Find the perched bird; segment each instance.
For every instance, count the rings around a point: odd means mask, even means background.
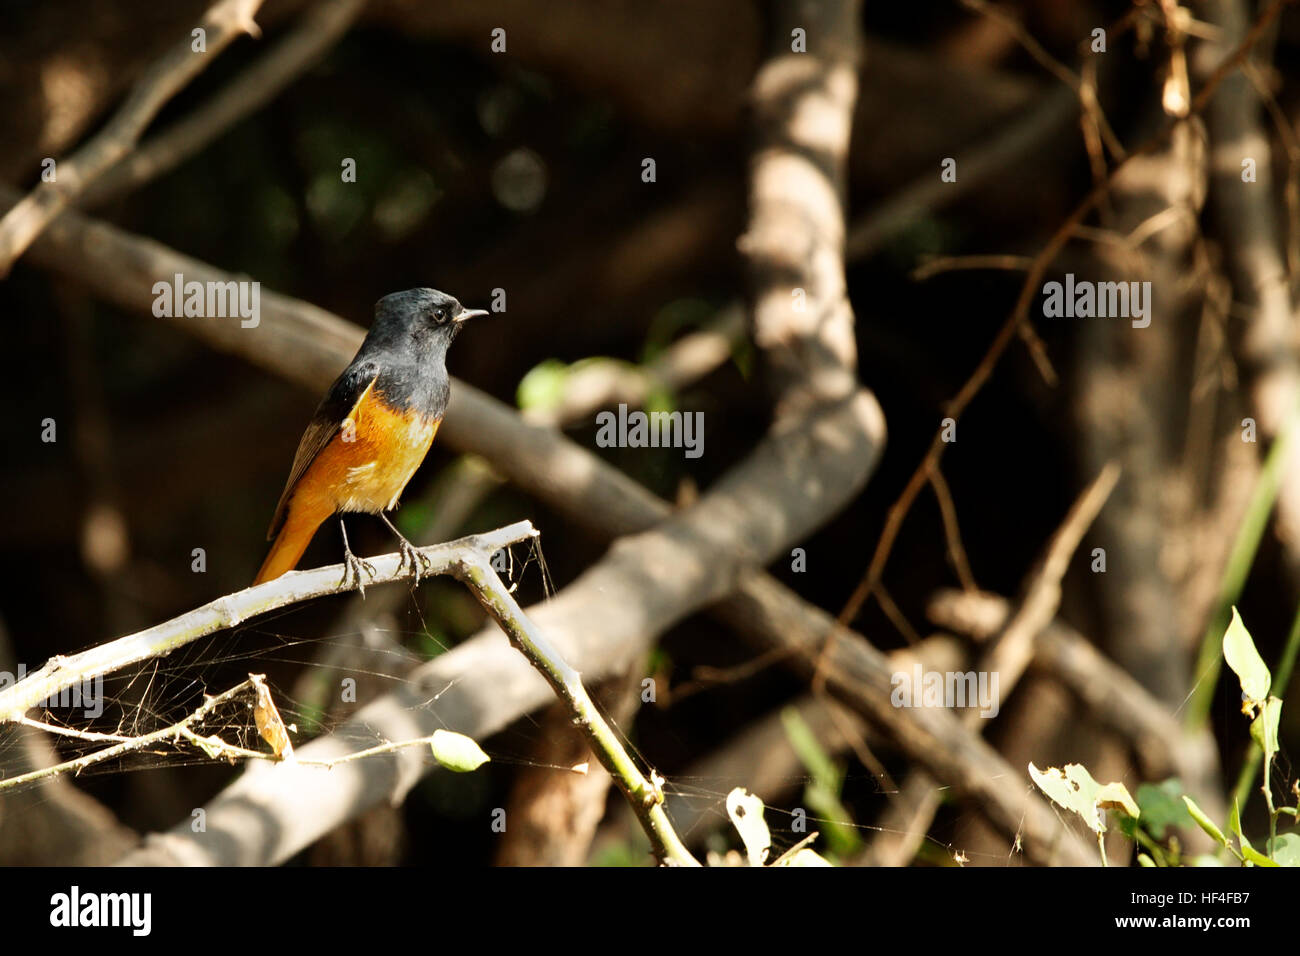
[[[463,307],[454,297],[433,289],[417,288],[387,295],[376,302],[374,322],[353,361],[333,383],[304,432],[268,532],[273,544],[253,584],[274,579],[295,567],[320,525],[334,513],[363,512],[379,515],[399,539],[404,560],[410,560],[418,578],[421,556],[382,512],[396,508],[401,493],[429,450],[449,402],[450,384],[446,366],[447,351],[465,321],[488,313]],[[351,552],[340,515],[346,565],[345,578],[354,573],[359,586],[361,569],[374,570]]]

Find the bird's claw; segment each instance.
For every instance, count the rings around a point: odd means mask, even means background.
[[[360,594],[364,599],[365,593],[365,587],[362,578],[363,570],[373,581],[376,576],[376,570],[372,564],[364,559],[358,557],[349,550],[345,550],[345,559],[344,563],[345,569],[341,585],[346,587],[353,579]]]
[[[430,558],[417,548],[404,539],[402,539],[399,547],[402,555],[402,566],[409,561],[414,577],[414,585],[418,587],[422,571],[426,574],[432,574],[434,566]]]

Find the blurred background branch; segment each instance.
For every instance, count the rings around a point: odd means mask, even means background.
[[[301,421],[359,344],[374,299],[395,289],[432,284],[496,315],[457,346],[451,407],[437,445],[397,513],[404,533],[428,544],[527,517],[545,532],[556,595],[530,558],[507,571],[520,603],[588,683],[612,732],[670,781],[665,808],[692,851],[734,846],[724,803],[737,783],[761,794],[780,845],[798,844],[805,816],[840,863],[1093,863],[1092,849],[1029,787],[1025,766],[1086,762],[1097,778],[1180,783],[1215,818],[1242,760],[1237,693],[1215,667],[1221,617],[1237,603],[1268,660],[1283,658],[1296,600],[1294,445],[1283,445],[1296,388],[1297,93],[1288,75],[1300,38],[1286,4],[925,3],[904,13],[872,4],[672,0],[655,6],[525,0],[286,0],[82,5],[53,0],[16,15],[0,11],[0,181],[2,306],[12,318],[5,500],[0,608],[13,637],[0,670],[73,652],[244,587],[260,556],[262,532]],[[336,766],[323,784],[284,764],[230,772],[174,765],[52,782],[48,804],[24,791],[0,803],[0,860],[91,861],[84,834],[100,833],[127,862],[643,862],[645,844],[611,803],[609,775],[568,773],[586,751],[547,689],[460,589],[431,582],[312,602],[124,678],[86,733],[149,730],[255,660],[297,716],[299,754],[321,759],[454,727],[503,757],[467,784],[406,751]],[[988,725],[953,709],[897,706],[896,677],[916,666],[943,673],[999,670],[1005,699]],[[1044,284],[1067,276],[1087,282],[1151,282],[1151,323],[1043,316]],[[618,407],[704,416],[705,451],[602,446],[595,418]],[[258,320],[154,316],[156,282],[261,282]],[[25,726],[0,771],[10,777],[81,752]],[[1123,470],[1105,505],[1060,543],[1059,518],[1111,460]],[[209,8],[225,16],[201,59],[179,53]],[[462,825],[508,807],[510,831]],[[307,562],[335,561],[337,542],[322,534]],[[1294,751],[1300,711],[1285,710],[1280,737]],[[264,42],[235,44],[256,11]],[[1010,627],[1015,660],[988,646]]]

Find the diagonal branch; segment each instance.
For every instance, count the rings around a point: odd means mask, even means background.
[[[343,590],[343,564],[300,572],[292,572],[274,580],[218,599],[178,617],[145,630],[69,656],[58,656],[10,687],[0,691],[0,722],[22,720],[27,710],[73,686],[145,660],[162,657],[199,638],[236,625],[251,617]],[[522,521],[488,533],[469,536],[449,543],[418,549],[430,560],[433,574],[450,574],[467,551],[486,551],[489,555],[511,544],[537,537],[530,522]],[[369,576],[370,583],[380,584],[403,579],[411,574],[398,553],[368,559],[376,572]]]
[[[648,781],[589,696],[580,677],[534,623],[529,620],[490,564],[492,554],[511,544],[539,537],[530,522],[522,521],[501,529],[418,550],[430,563],[421,573],[454,576],[465,584],[514,645],[544,677],[568,708],[598,757],[619,786],[643,826],[659,861],[672,865],[699,866],[671,826],[663,807],[662,781],[653,771]],[[307,600],[360,587],[337,565],[303,572],[291,572],[277,579],[224,597],[149,630],[70,657],[58,658],[0,695],[0,719],[23,720],[24,710],[66,686],[65,680],[81,681],[150,657],[162,656],[198,637],[237,625],[247,618]],[[7,787],[86,767],[180,736],[225,755],[254,758],[266,755],[199,737],[191,728],[216,707],[254,685],[266,689],[259,675],[250,675],[249,680],[206,701],[184,720],[141,737],[117,740],[115,745],[72,761],[2,782]],[[388,583],[416,573],[416,562],[396,553],[369,559],[371,584]],[[394,752],[398,745],[387,744],[327,760],[284,755],[284,760],[297,766],[331,769],[360,758]],[[422,741],[403,741],[402,747]]]
[[[204,148],[220,134],[274,99],[284,88],[316,62],[344,36],[366,6],[366,0],[324,0],[310,7],[288,34],[226,86],[190,114],[150,138],[88,186],[76,205],[89,209],[167,173]]]
[[[998,693],[1002,701],[1007,700],[1022,677],[1033,654],[1035,636],[1052,620],[1060,602],[1062,581],[1078,545],[1112,491],[1119,476],[1119,466],[1110,462],[1075,502],[1028,579],[1021,601],[1007,617],[976,665],[975,673],[998,674]],[[923,834],[928,831],[941,801],[934,781],[922,771],[913,771],[905,781],[900,797],[896,799],[881,830],[882,844],[875,848],[878,857],[894,857],[890,861],[899,866],[911,858]],[[982,732],[982,712],[971,707],[962,714],[962,722],[975,733]],[[896,833],[905,835],[902,841],[897,840]]]
[[[259,32],[253,18],[263,0],[220,0],[206,12],[196,28],[204,31],[206,52],[195,52],[193,36],[187,34],[158,59],[141,77],[120,109],[96,136],[55,167],[55,180],[43,181],[0,220],[0,279],[7,275],[14,261],[23,254],[47,225],[88,187],[90,183],[129,153],[160,109],[210,63],[218,54],[244,33],[256,36]]]
[[[601,763],[617,783],[649,838],[659,861],[673,865],[698,866],[697,862],[679,838],[665,812],[662,782],[653,771],[648,781],[604,718],[584,687],[580,676],[522,610],[489,563],[488,554],[481,551],[461,562],[455,575],[470,587],[479,601],[516,646],[543,675],[556,694],[568,707]]]
[[[1089,639],[1058,619],[1048,623],[1035,637],[1031,666],[1054,678],[1075,695],[1093,720],[1123,737],[1134,749],[1149,780],[1179,774],[1185,781],[1202,777],[1200,762],[1215,751],[1213,741],[1201,739],[1206,735],[1186,735],[1171,712],[1125,670],[1104,655]],[[992,593],[942,590],[933,595],[926,612],[933,622],[983,642],[1005,629],[1014,609],[1012,602]],[[1206,800],[1214,799],[1212,794],[1204,794]]]

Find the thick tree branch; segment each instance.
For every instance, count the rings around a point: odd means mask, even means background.
[[[861,5],[859,0],[830,0],[815,5],[786,2],[774,3],[770,53],[755,77],[751,93],[758,142],[750,160],[750,223],[739,244],[749,263],[754,339],[765,354],[783,410],[843,397],[855,390],[857,358],[853,311],[848,299],[844,269],[846,175],[853,108],[857,95]],[[800,36],[806,40],[806,50],[796,49]]]

